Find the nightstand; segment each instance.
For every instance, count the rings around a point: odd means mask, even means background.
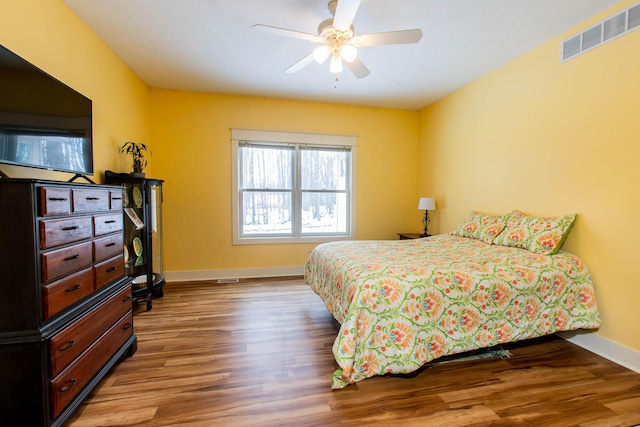
[[[405,240],[416,239],[424,237],[421,233],[397,233],[399,237],[400,240]]]

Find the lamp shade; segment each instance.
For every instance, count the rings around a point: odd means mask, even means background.
[[[330,72],[333,73],[339,73],[343,71],[343,67],[342,60],[338,53],[334,53],[330,63]]]
[[[350,63],[356,58],[357,54],[357,49],[352,45],[343,45],[340,49],[340,53],[343,59],[348,62]]]
[[[435,199],[431,198],[421,197],[423,198],[420,198],[418,209],[421,210],[435,210],[436,206]]]
[[[313,50],[313,56],[317,63],[323,63],[333,51],[330,47],[325,45],[321,45]]]

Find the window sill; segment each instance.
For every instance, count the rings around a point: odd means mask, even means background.
[[[273,244],[296,244],[323,243],[344,240],[355,240],[355,236],[320,236],[298,237],[254,237],[236,238],[234,235],[233,245],[250,245]]]

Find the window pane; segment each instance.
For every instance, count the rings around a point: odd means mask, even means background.
[[[256,145],[243,145],[239,147],[239,154],[241,161],[241,188],[260,189],[292,189],[292,170],[294,149],[292,147],[282,146]]]
[[[350,152],[340,149],[304,148],[300,150],[301,156],[301,190],[346,190],[348,181]]]
[[[347,233],[348,212],[347,195],[344,193],[320,192],[302,192],[302,234],[312,234]]]
[[[267,235],[284,234],[289,235],[293,233],[292,216],[292,199],[291,192],[244,191],[242,194],[242,235]]]
[[[237,160],[233,165],[233,244],[256,244],[318,242],[355,238],[354,210],[352,192],[354,185],[353,178],[357,148],[357,138],[340,135],[327,135],[295,133],[280,131],[232,130],[232,143],[233,157]]]

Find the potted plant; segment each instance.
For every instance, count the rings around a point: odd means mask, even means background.
[[[127,141],[119,150],[120,153],[128,154],[132,154],[133,164],[133,174],[143,174],[143,170],[147,164],[147,160],[144,159],[144,152],[149,152],[150,156],[152,154],[151,150],[144,144],[131,141]]]

